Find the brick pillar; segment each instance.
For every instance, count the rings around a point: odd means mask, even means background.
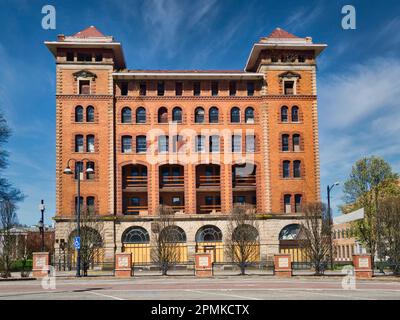
[[[158,166],[154,164],[150,164],[148,167],[148,209],[149,215],[156,215],[158,207],[159,207],[159,168]]]
[[[221,164],[221,170],[220,168],[221,174],[221,212],[227,214],[231,213],[232,207],[232,169],[231,165],[227,164]]]
[[[372,278],[373,274],[372,266],[372,262],[371,255],[365,254],[360,254],[356,255],[353,255],[353,261],[355,276],[358,279],[365,279]]]
[[[115,276],[118,277],[131,277],[132,275],[132,253],[117,253],[115,256]]]
[[[274,275],[278,277],[290,277],[292,276],[291,255],[289,254],[275,254],[274,257]]]
[[[213,273],[212,268],[212,257],[211,253],[196,253],[195,256],[195,273],[197,277],[212,277]]]
[[[196,174],[195,165],[191,164],[187,164],[184,169],[184,173],[185,193],[185,214],[196,214]]]
[[[34,252],[33,255],[33,264],[32,271],[33,277],[44,277],[48,275],[49,274],[49,270],[50,256],[49,252]]]

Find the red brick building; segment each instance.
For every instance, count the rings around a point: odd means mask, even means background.
[[[320,200],[316,66],[316,59],[327,45],[313,43],[311,37],[301,38],[278,28],[253,45],[243,70],[127,70],[122,45],[111,36],[105,36],[93,26],[71,36],[59,35],[57,40],[44,42],[56,59],[56,122],[57,180],[56,184],[57,210],[55,215],[57,240],[67,240],[75,212],[76,194],[76,177],[62,174],[69,159],[86,159],[82,166],[94,168],[94,174],[85,174],[81,183],[82,204],[103,218],[106,229],[103,239],[106,259],[112,259],[115,250],[126,250],[131,244],[147,246],[152,236],[151,223],[157,220],[157,209],[161,203],[173,207],[183,241],[191,249],[187,249],[187,259],[191,259],[199,243],[223,243],[226,233],[226,219],[235,203],[253,204],[260,215],[260,259],[270,259],[274,253],[290,248],[290,241],[301,218],[301,203]]]

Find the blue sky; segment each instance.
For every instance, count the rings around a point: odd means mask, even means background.
[[[11,156],[7,175],[28,197],[20,204],[18,213],[21,223],[34,224],[39,220],[38,204],[43,197],[47,205],[46,222],[50,224],[55,212],[55,67],[53,58],[43,44],[44,40],[54,40],[59,33],[72,34],[93,24],[107,35],[113,35],[122,43],[129,68],[162,69],[243,69],[252,44],[278,26],[299,36],[312,36],[315,42],[327,43],[330,47],[319,57],[318,78],[320,149],[321,157],[321,195],[326,201],[326,184],[345,180],[355,160],[367,155],[380,155],[390,162],[396,172],[400,171],[400,102],[400,78],[400,3],[396,1],[317,1],[216,0],[68,1],[2,0],[0,6],[0,106],[14,131],[8,146]],[[41,7],[47,4],[55,5],[57,12],[57,30],[42,30],[41,25]],[[341,8],[346,4],[355,5],[357,15],[357,30],[343,30],[341,26]],[[341,203],[341,186],[333,192],[333,207]]]

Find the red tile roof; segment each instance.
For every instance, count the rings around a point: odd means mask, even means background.
[[[73,35],[72,37],[79,38],[83,38],[100,37],[104,37],[106,36],[95,27],[93,26],[91,26]]]
[[[280,28],[276,28],[267,38],[298,38],[298,37]]]

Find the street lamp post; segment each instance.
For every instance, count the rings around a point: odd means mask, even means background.
[[[41,234],[41,251],[44,252],[44,213],[45,209],[44,200],[42,199],[40,204],[39,205],[39,209],[41,212],[41,219],[39,222],[39,230]]]
[[[67,163],[67,167],[64,170],[64,174],[70,175],[73,174],[73,172],[69,165],[71,160],[75,163],[79,162],[82,164],[74,167],[78,170],[74,173],[76,174],[77,174],[77,204],[76,209],[77,223],[77,237],[80,238],[80,215],[81,211],[80,209],[81,205],[80,198],[80,187],[81,173],[83,172],[83,168],[84,162],[89,161],[91,160],[85,158],[83,159],[78,161],[74,159],[69,159]],[[77,249],[77,264],[76,277],[80,277],[81,276],[80,272],[81,266],[81,250],[80,245]],[[88,168],[86,169],[86,173],[92,173],[94,172],[93,168]]]
[[[331,211],[330,200],[330,194],[332,189],[340,184],[339,182],[335,182],[334,184],[330,186],[329,184],[327,187],[327,201],[329,224],[329,228],[330,232],[332,232],[332,228],[333,220]],[[331,235],[330,242],[330,259],[331,269],[333,269],[333,248],[332,237]]]

